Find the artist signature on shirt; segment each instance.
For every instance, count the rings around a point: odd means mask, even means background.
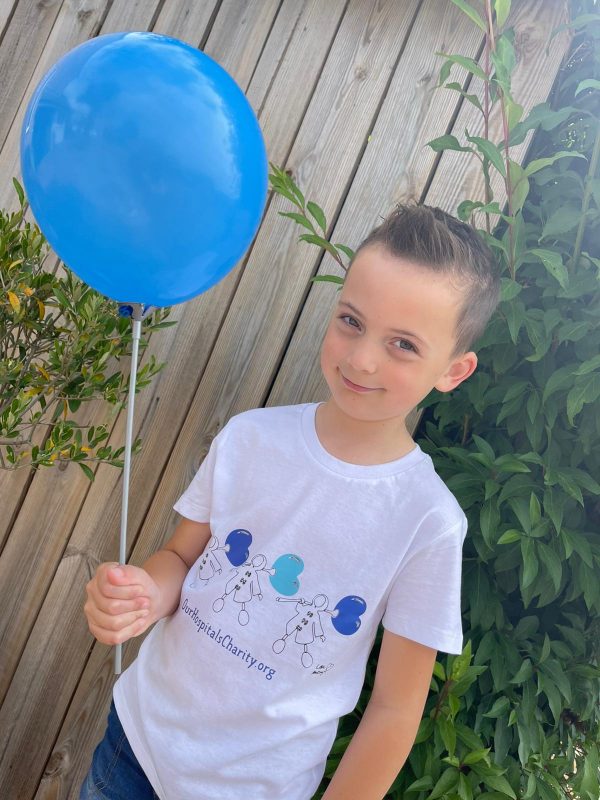
[[[317,667],[313,670],[312,674],[315,675],[320,675],[324,674],[328,671],[333,668],[334,664],[332,663],[327,664],[329,665],[320,664],[322,665],[317,665]]]

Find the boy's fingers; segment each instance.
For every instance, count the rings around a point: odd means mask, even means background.
[[[89,612],[88,621],[99,629],[109,632],[117,633],[128,628],[138,621],[146,620],[148,614],[148,610],[137,610],[117,615],[108,614],[98,609],[94,609]]]
[[[130,565],[107,565],[106,576],[109,583],[115,586],[125,586],[133,584],[143,584],[149,577],[147,573],[141,568]]]
[[[118,631],[113,631],[105,629],[91,621],[88,624],[89,630],[96,639],[101,642],[108,645],[115,645],[124,643],[129,639],[144,632],[150,623],[147,619],[138,619],[130,625]]]
[[[150,602],[149,598],[141,594],[130,597],[124,597],[120,598],[108,597],[97,592],[92,589],[88,593],[88,601],[83,608],[86,614],[92,613],[95,608],[108,615],[114,616],[141,610],[150,606]]]
[[[138,584],[131,584],[123,586],[116,586],[107,582],[96,586],[92,583],[90,590],[100,603],[100,598],[108,598],[118,600],[131,600],[142,597],[148,597],[147,590],[142,586]]]

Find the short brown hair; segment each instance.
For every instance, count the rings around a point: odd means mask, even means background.
[[[492,252],[474,228],[462,222],[438,208],[413,204],[397,206],[381,225],[375,228],[360,245],[355,254],[369,246],[381,245],[392,256],[404,259],[432,270],[450,274],[456,277],[465,290],[464,300],[457,323],[455,353],[467,352],[482,334],[500,299],[500,277]]]

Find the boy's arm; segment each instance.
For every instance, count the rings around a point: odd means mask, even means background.
[[[163,547],[147,560],[142,568],[114,563],[101,564],[86,588],[87,600],[84,609],[91,633],[100,641],[106,644],[118,644],[142,633],[156,621],[173,613],[178,605],[183,581],[189,569],[206,547],[211,535],[209,524],[182,518],[177,526],[173,535]]]
[[[402,767],[414,742],[428,693],[437,651],[385,630],[378,662],[374,687],[371,698],[360,723],[324,795],[322,800],[382,800]]]

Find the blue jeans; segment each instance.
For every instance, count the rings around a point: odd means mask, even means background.
[[[111,703],[107,727],[104,737],[95,750],[90,769],[80,791],[79,800],[157,800],[157,796],[137,760],[125,735],[113,703]]]

